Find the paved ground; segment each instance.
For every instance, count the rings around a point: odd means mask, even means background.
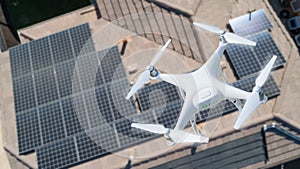
[[[5,145],[4,146],[2,135],[3,137],[2,132],[2,127],[0,130],[0,148],[1,146],[0,153],[0,163],[2,168],[4,168],[9,169],[10,167],[7,157],[6,153],[3,148]],[[0,126],[2,126],[1,120],[2,122],[2,116],[1,118],[2,111],[0,110],[1,111],[0,114]]]

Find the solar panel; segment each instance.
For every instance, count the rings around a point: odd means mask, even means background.
[[[37,112],[35,109],[31,110],[31,111],[19,114],[16,115],[16,118],[18,134],[19,152],[21,153],[29,151],[31,151],[33,146],[34,147],[41,145],[41,137],[39,129],[38,116]]]
[[[97,91],[92,90],[85,93],[84,93],[86,109],[87,115],[89,119],[90,127],[93,128],[100,125],[104,123],[106,119],[103,118],[109,118],[109,117],[111,113],[110,104],[108,101],[107,97],[102,97],[101,103],[97,102],[101,105],[97,105],[97,103],[95,96],[95,92],[105,95],[105,89],[101,88],[97,89],[95,90]]]
[[[76,64],[78,71],[78,73],[82,89],[85,90],[91,88],[95,86],[95,75],[97,72],[98,63],[97,54],[96,52],[92,52],[87,54],[81,55],[81,57],[77,59]],[[100,84],[102,84],[102,80],[101,78],[97,78],[99,79],[97,81],[101,82]]]
[[[157,121],[159,124],[163,124],[166,127],[170,128],[174,128],[181,111],[183,102],[180,101],[176,101],[178,102],[167,104],[167,105],[165,109],[161,110],[159,108],[155,110],[156,118],[157,116]]]
[[[34,73],[34,79],[36,91],[37,96],[38,104],[41,105],[48,102],[55,100],[59,98],[58,93],[55,76],[54,72],[53,67],[48,67],[50,68],[44,69],[42,70]]]
[[[35,40],[29,43],[29,45],[30,51],[29,49],[32,64],[33,70],[36,70],[47,67],[52,65],[52,62],[49,39],[50,38],[46,37],[41,39]]]
[[[103,123],[102,125],[92,129],[86,131],[86,134],[90,137],[91,141],[97,144],[97,145],[90,143],[87,144],[93,144],[91,145],[93,146],[88,148],[85,142],[85,141],[80,142],[80,140],[86,140],[82,138],[84,138],[88,137],[83,135],[76,136],[80,159],[81,161],[86,159],[93,158],[93,157],[101,155],[107,152],[111,152],[119,148],[119,146],[117,142],[117,138],[113,126],[108,124]],[[101,148],[102,149],[99,154],[96,154],[96,152],[86,152],[87,150],[86,148],[90,149],[94,148],[97,149]]]
[[[48,169],[59,168],[63,168],[78,161],[78,158],[76,150],[76,146],[74,141],[74,137],[68,137],[70,138],[63,139],[54,143],[46,145],[40,147],[36,150],[37,158],[38,168]]]
[[[14,79],[13,80],[13,90],[14,96],[15,112],[18,113],[31,108],[36,107],[35,95],[33,82],[33,78],[31,74],[24,76]]]
[[[80,118],[80,119],[82,122],[83,123],[87,121],[87,117],[82,115],[78,114],[80,112],[77,112],[75,107],[74,106],[73,99],[79,99],[75,102],[83,102],[83,98],[79,95],[80,96],[75,96],[62,100],[61,103],[62,107],[63,117],[65,124],[67,135],[67,136],[71,136],[72,135],[83,131],[84,126],[81,126],[81,124],[78,118]]]
[[[69,30],[73,47],[74,53],[76,58],[77,57],[85,53],[89,53],[95,51],[95,48],[92,40],[91,35],[90,29],[88,24],[83,24],[76,27],[70,28]]]
[[[57,81],[59,92],[60,97],[63,97],[71,95],[72,93],[76,93],[76,90],[72,90],[72,83],[74,82],[78,82],[78,73],[76,69],[75,68],[75,62],[74,60],[70,60],[68,61],[60,63],[62,64],[57,64],[55,67],[55,73]]]
[[[126,77],[126,74],[122,65],[122,62],[120,54],[117,46],[115,46],[110,49],[98,53],[98,56],[101,61],[101,68],[103,73],[103,77],[106,83],[107,82],[111,82],[113,78],[115,79],[122,78]],[[117,73],[114,72],[118,71],[117,72]]]
[[[75,52],[79,53],[85,43],[91,36],[88,24],[84,24],[34,41],[9,49],[11,67],[13,83],[14,98],[16,115],[22,114],[17,121],[17,126],[21,126],[26,127],[25,124],[31,129],[31,124],[24,123],[21,119],[37,118],[40,123],[36,126],[39,130],[32,130],[36,135],[41,134],[42,140],[38,141],[34,138],[23,134],[19,134],[19,149],[20,153],[25,153],[32,150],[37,146],[51,142],[64,137],[81,131],[73,111],[70,100],[66,101],[60,98],[68,97],[75,93],[72,89],[72,84],[73,78],[78,81],[78,75],[75,66]],[[94,51],[93,42],[89,40],[82,51],[87,52]],[[30,112],[36,109],[38,116],[33,116]],[[18,128],[18,132],[22,133],[23,128]],[[84,117],[80,117],[83,121],[87,121]],[[22,140],[26,140],[26,145],[23,144]],[[63,115],[61,110],[64,110]],[[71,118],[75,121],[70,121]],[[74,77],[73,72],[75,72]],[[74,98],[75,96],[70,97]]]
[[[116,120],[126,117],[126,118],[130,118],[131,115],[133,115],[137,114],[136,108],[133,98],[131,98],[128,100],[124,99],[128,92],[129,86],[130,85],[128,81],[128,79],[123,77],[122,79],[115,80],[111,81],[113,82],[107,83],[107,90],[108,96],[110,99],[111,106],[114,118],[114,120]]]
[[[10,57],[11,65],[12,78],[16,78],[20,76],[24,75],[31,72],[31,68],[29,52],[29,45],[27,44],[23,44],[25,45],[20,45],[9,49],[9,53]]]
[[[273,68],[277,68],[281,66],[286,62],[285,59],[272,38],[269,32],[267,31],[263,31],[265,32],[258,33],[247,37],[249,39],[254,41],[258,43],[255,47],[251,47],[243,45],[230,45],[226,50],[227,57],[229,60],[231,65],[232,65],[236,75],[237,75],[237,78],[242,78],[251,74],[258,72],[263,69],[265,65],[269,62],[273,55],[277,55],[277,59],[275,63],[274,64]]]
[[[65,137],[66,135],[63,122],[63,118],[62,113],[60,107],[60,103],[58,102],[54,102],[54,103],[47,105],[43,107],[39,108],[39,114],[41,130],[43,141],[44,144],[60,139]]]
[[[54,62],[55,63],[63,62],[64,61],[74,58],[75,55],[74,54],[72,50],[72,44],[70,36],[69,30],[66,30],[59,33],[55,34],[49,36],[50,41],[50,45]],[[77,27],[76,29],[78,29]]]
[[[157,82],[159,83],[152,84],[141,89],[137,92],[137,95],[138,101],[142,111],[145,111],[151,108],[152,107],[158,107],[171,102],[176,101],[181,99],[176,87],[173,85],[166,82]]]
[[[259,32],[272,28],[273,26],[271,22],[263,9],[262,9],[255,11],[245,15],[232,19],[229,20],[229,23],[234,32],[239,35],[244,36],[250,35],[255,33]]]

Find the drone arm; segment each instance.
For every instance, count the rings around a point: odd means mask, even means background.
[[[184,91],[186,92],[188,87],[190,86],[187,84],[190,84],[190,80],[187,76],[189,75],[183,74],[168,74],[160,73],[156,78],[156,79],[164,81],[178,87]]]
[[[216,77],[217,75],[218,69],[216,68],[218,68],[220,64],[221,58],[223,55],[223,53],[226,48],[227,44],[225,44],[221,42],[220,41],[218,48],[216,50],[204,65],[206,69],[212,76]]]
[[[240,113],[242,110],[242,104],[240,100],[239,99],[235,99],[229,98],[227,99],[232,102],[239,111]]]
[[[195,116],[194,114],[198,111],[198,109],[194,107],[192,102],[192,98],[190,94],[187,94],[185,98],[185,100],[181,111],[177,122],[175,128],[175,130],[183,130],[187,124],[190,120],[194,120]]]
[[[246,100],[251,93],[237,88],[227,84],[225,84],[225,88],[224,89],[225,91],[223,93],[225,97],[235,99],[242,99]]]

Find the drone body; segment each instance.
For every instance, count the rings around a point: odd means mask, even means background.
[[[167,140],[168,145],[172,145],[183,142],[191,142],[206,143],[208,142],[208,138],[201,135],[196,125],[195,118],[195,114],[202,110],[205,110],[218,105],[222,101],[228,99],[241,111],[237,121],[234,126],[235,129],[239,129],[240,127],[251,113],[255,110],[258,105],[267,101],[267,98],[264,94],[261,88],[269,76],[271,69],[276,59],[276,56],[274,56],[260,74],[256,80],[256,84],[251,93],[234,87],[221,81],[217,77],[221,58],[228,45],[235,44],[240,44],[254,46],[257,44],[256,43],[236,35],[232,33],[226,32],[217,28],[199,23],[194,22],[194,25],[219,34],[219,46],[209,59],[203,66],[192,72],[181,74],[164,74],[159,72],[154,66],[170,42],[170,40],[164,45],[141,75],[126,97],[128,99],[140,88],[142,87],[144,83],[151,79],[161,80],[172,84],[178,87],[185,92],[184,104],[174,129],[170,129],[158,124],[146,124],[132,123],[132,127],[141,129],[155,133],[163,134]],[[183,131],[189,121],[190,122],[195,133],[195,134],[188,133]],[[239,101],[239,99],[247,100],[243,108],[242,105]]]

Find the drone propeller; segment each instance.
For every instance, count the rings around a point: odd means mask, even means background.
[[[193,22],[194,25],[204,29],[213,33],[216,33],[223,37],[224,37],[225,41],[228,43],[236,44],[240,44],[254,46],[256,45],[256,42],[251,41],[245,38],[239,36],[235,34],[228,32],[225,31],[216,27],[212,26],[197,22]]]
[[[256,85],[255,86],[253,89],[251,94],[249,95],[237,121],[234,126],[235,129],[239,129],[240,127],[252,112],[262,103],[266,102],[268,98],[265,96],[261,88],[267,80],[269,76],[274,63],[275,63],[277,57],[275,54],[266,66],[261,72],[259,76],[257,78],[255,82]]]
[[[257,78],[255,82],[256,86],[262,87],[268,78],[268,77],[275,62],[277,58],[277,57],[275,54],[266,66],[261,72],[260,74]]]
[[[140,76],[134,85],[131,89],[129,93],[127,94],[126,98],[127,100],[139,89],[143,86],[143,84],[150,80],[150,74],[154,69],[153,65],[154,66],[160,58],[167,47],[170,44],[171,40],[170,38],[161,49],[156,54],[150,63],[146,68],[146,69]]]

